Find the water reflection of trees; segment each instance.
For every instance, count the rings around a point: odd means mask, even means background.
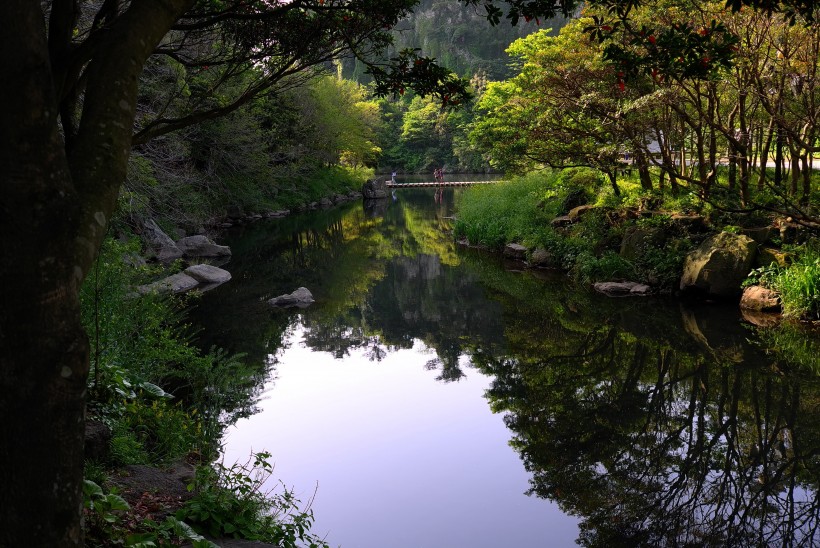
[[[565,511],[582,516],[580,543],[593,546],[679,545],[734,546],[801,546],[818,544],[818,485],[820,441],[816,410],[819,382],[812,376],[774,374],[769,363],[728,364],[716,362],[711,352],[687,353],[655,339],[643,343],[612,324],[585,334],[562,333],[575,344],[574,350],[545,355],[540,358],[499,359],[483,353],[473,357],[480,368],[497,379],[487,394],[494,410],[506,412],[506,423],[515,435],[512,442],[532,476],[531,493],[557,501]]]

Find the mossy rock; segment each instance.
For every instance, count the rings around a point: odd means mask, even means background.
[[[620,250],[620,256],[624,259],[633,262],[643,256],[647,250],[661,247],[664,243],[666,239],[666,234],[663,228],[657,227],[632,226],[627,229],[622,240]]]
[[[742,284],[752,267],[757,251],[757,244],[747,236],[725,232],[721,232],[708,238],[696,249],[689,254],[685,261],[680,286],[681,291],[699,292],[709,296],[721,298],[732,298],[739,297],[742,291]]]

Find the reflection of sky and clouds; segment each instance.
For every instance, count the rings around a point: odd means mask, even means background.
[[[251,448],[273,452],[277,475],[308,499],[317,480],[316,532],[345,547],[572,546],[575,540],[595,546],[675,545],[690,541],[721,545],[816,544],[812,528],[818,525],[820,426],[815,403],[820,397],[816,376],[795,371],[787,375],[771,373],[790,369],[768,339],[763,353],[733,307],[692,307],[665,300],[610,300],[571,287],[563,277],[540,280],[530,274],[505,270],[493,257],[455,248],[446,233],[453,193],[446,190],[444,203],[432,201],[432,190],[402,193],[376,216],[367,216],[359,205],[250,229],[235,242],[230,269],[236,280],[205,296],[198,316],[218,344],[261,360],[275,354],[277,379],[257,413],[228,431],[227,458],[244,460]],[[318,302],[298,313],[268,309],[264,301],[301,285],[311,288]]]

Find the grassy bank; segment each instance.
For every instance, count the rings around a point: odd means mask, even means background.
[[[627,280],[649,284],[666,293],[677,293],[685,256],[706,237],[672,221],[675,214],[701,216],[711,232],[740,232],[771,225],[780,220],[762,210],[734,214],[727,208],[721,209],[691,193],[682,193],[677,196],[643,192],[636,175],[619,179],[620,194],[616,195],[602,175],[591,169],[568,169],[558,172],[547,170],[512,179],[500,184],[471,188],[462,194],[457,205],[455,235],[477,245],[500,250],[507,243],[520,243],[529,249],[529,259],[538,252],[548,266],[563,269],[579,282],[618,281]],[[785,316],[812,320],[820,319],[820,253],[816,238],[807,230],[801,233],[801,244],[788,244],[773,236],[772,241],[792,261],[790,265],[764,265],[765,274],[762,278],[768,286],[781,294]],[[639,253],[631,253],[625,244],[625,237],[636,233],[645,239]],[[593,205],[572,221],[560,222],[572,209],[581,204]],[[662,244],[653,245],[651,240],[659,234],[663,235]]]

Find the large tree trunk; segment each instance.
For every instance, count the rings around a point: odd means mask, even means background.
[[[134,3],[108,31],[99,53],[90,61],[80,131],[70,157],[59,133],[58,107],[41,4],[30,0],[3,0],[0,4],[0,69],[6,81],[0,88],[0,226],[2,241],[0,328],[0,486],[0,547],[77,547],[83,544],[81,524],[85,394],[88,371],[88,341],[81,324],[78,296],[79,287],[93,263],[115,205],[118,190],[124,179],[136,103],[137,81],[145,60],[187,5],[190,0],[144,0]]]
[[[0,86],[0,137],[0,179],[2,183],[2,265],[0,280],[4,297],[0,309],[0,415],[3,419],[0,428],[0,516],[0,546],[77,546],[82,543],[81,522],[84,419],[84,395],[88,365],[88,343],[80,325],[78,288],[82,276],[76,272],[72,250],[77,235],[80,209],[57,128],[57,112],[51,79],[43,19],[35,2],[4,2],[0,10],[0,20],[34,31],[24,37],[5,27],[0,34],[0,48],[5,85]]]

